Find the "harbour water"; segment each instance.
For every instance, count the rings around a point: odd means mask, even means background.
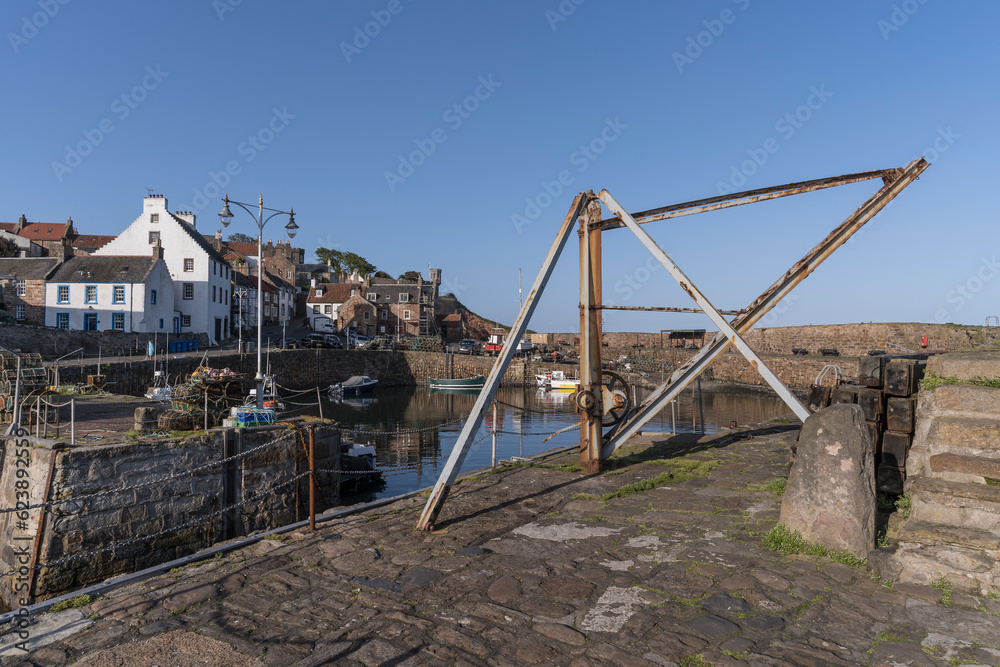
[[[344,498],[349,502],[361,502],[404,493],[434,485],[475,402],[476,394],[431,391],[424,387],[376,389],[369,393],[334,401],[323,398],[323,415],[336,420],[343,426],[345,439],[376,446],[378,466],[386,471],[384,488],[367,488],[357,497]],[[529,456],[551,449],[578,445],[580,431],[574,428],[546,440],[553,432],[580,422],[567,393],[538,390],[532,387],[502,389],[498,392],[496,422],[490,409],[461,470],[465,472],[490,466],[492,461],[492,432],[497,431],[497,461]],[[722,427],[755,424],[768,419],[788,415],[789,409],[774,393],[731,385],[715,385],[703,389],[700,402],[695,388],[684,391],[673,407],[669,406],[644,427],[645,431],[671,432],[675,424],[677,433],[712,433]]]

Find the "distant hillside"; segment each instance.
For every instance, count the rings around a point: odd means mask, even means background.
[[[440,314],[446,314],[461,313],[465,326],[467,337],[485,341],[494,328],[498,326],[509,331],[511,327],[482,317],[467,308],[452,294],[446,294],[438,298]],[[528,333],[535,333],[529,329]]]

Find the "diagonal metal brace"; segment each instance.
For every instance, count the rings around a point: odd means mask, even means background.
[[[699,306],[719,329],[730,341],[800,419],[804,421],[809,414],[808,409],[780,380],[728,322],[684,273],[607,190],[602,190],[598,197],[635,235],[668,272]]]
[[[882,187],[745,309],[731,323],[732,328],[741,335],[750,330],[762,317],[834,252],[909,185],[930,165],[924,158],[919,158],[903,169],[887,173]],[[621,422],[607,437],[601,455],[606,458],[636,433],[712,363],[732,342],[720,332],[703,348],[671,376],[670,380],[656,388],[629,418]]]

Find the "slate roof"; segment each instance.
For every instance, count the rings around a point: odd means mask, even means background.
[[[73,257],[64,262],[49,280],[51,282],[89,283],[141,283],[145,281],[156,261],[152,256],[90,256],[86,257]]]
[[[415,283],[397,284],[371,284],[365,292],[365,296],[370,293],[375,293],[378,298],[372,301],[383,304],[400,302],[399,295],[404,293],[409,295],[409,303],[416,303],[421,290]],[[424,294],[429,298],[432,292],[433,288],[430,283],[425,283],[423,290]]]
[[[322,296],[316,296],[316,287],[311,289],[307,298],[307,303],[345,303],[351,296],[351,289],[356,286],[345,283],[328,283],[316,286],[323,290]]]
[[[295,268],[296,272],[305,273],[325,273],[329,270],[327,264],[317,263],[313,263],[311,264],[295,264]]]
[[[41,258],[0,258],[0,275],[12,275],[21,280],[45,280],[56,268],[60,263],[60,259],[53,257],[45,257]]]
[[[72,246],[75,248],[79,248],[91,250],[97,250],[116,238],[118,238],[114,235],[79,235],[73,239]]]

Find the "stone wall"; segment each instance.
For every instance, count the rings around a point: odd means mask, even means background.
[[[15,513],[0,514],[0,568],[4,571],[18,566],[16,548],[23,543],[30,546],[41,531],[38,562],[44,563],[78,555],[82,558],[40,570],[32,588],[36,598],[41,599],[196,552],[220,541],[257,531],[280,526],[308,517],[308,478],[287,484],[272,494],[266,491],[308,470],[306,443],[309,433],[278,426],[253,430],[219,429],[202,436],[113,445],[68,447],[48,440],[30,439],[30,447],[17,452],[14,438],[3,441],[3,466],[0,472],[0,509],[15,507],[16,482],[25,479],[31,504],[41,503],[48,483],[50,500],[61,501],[45,514],[43,529],[39,531],[39,510],[33,510],[23,526]],[[319,425],[316,430],[317,469],[339,468],[340,436],[334,428]],[[319,510],[339,504],[338,488],[332,474],[318,475]],[[11,577],[0,582],[0,599],[15,607]],[[264,445],[259,452],[220,465],[200,467]],[[211,517],[212,513],[247,500],[247,505]],[[19,461],[15,454],[29,452],[30,462]]]
[[[154,340],[154,333],[130,333],[110,331],[92,331],[66,330],[38,325],[0,325],[0,341],[6,347],[27,352],[38,352],[48,359],[57,358],[83,346],[86,354],[97,355],[100,351],[104,356],[136,354],[145,356],[148,341]],[[206,333],[196,334],[170,334],[169,341],[198,339],[201,348],[207,347],[209,343]],[[156,337],[158,348],[162,351],[168,338],[160,332]]]
[[[761,327],[752,329],[744,337],[757,353],[790,354],[794,348],[803,348],[816,355],[822,348],[835,348],[844,356],[866,355],[869,350],[881,349],[891,354],[903,353],[905,348],[916,351],[955,351],[1000,341],[1000,328],[941,324],[903,323],[860,323],[854,324],[819,325],[791,327]],[[602,341],[610,347],[661,348],[661,338],[659,333],[604,332]],[[537,344],[554,345],[560,339],[573,346],[579,338],[579,331],[569,333],[533,334],[530,339]],[[928,336],[927,348],[921,347],[921,336]],[[707,332],[706,341],[711,338],[713,332]]]

